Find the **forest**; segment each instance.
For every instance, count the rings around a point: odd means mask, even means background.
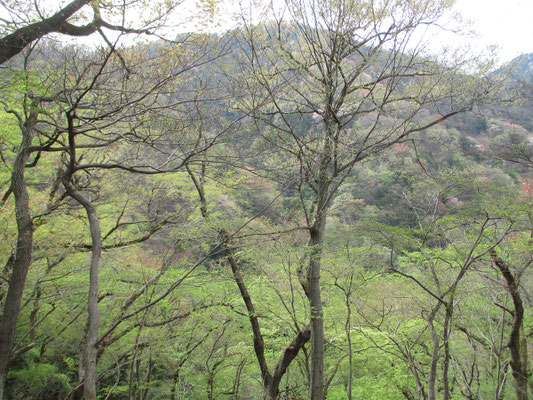
[[[525,54],[504,65],[471,49],[434,49],[427,27],[438,27],[454,3],[447,0],[303,0],[242,4],[231,28],[214,29],[222,2],[212,0],[193,2],[160,1],[72,0],[62,1],[2,1],[0,61],[0,399],[134,399],[489,400],[526,400],[533,395],[533,282],[533,54]],[[172,30],[178,14],[199,29]]]

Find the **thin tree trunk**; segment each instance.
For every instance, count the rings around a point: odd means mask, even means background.
[[[84,357],[86,346],[86,339],[88,326],[88,321],[87,321],[84,332],[84,336],[79,346],[77,375],[78,381],[76,386],[73,390],[71,396],[71,400],[80,400],[83,398],[85,369],[84,362]]]
[[[176,388],[179,383],[180,379],[180,371],[181,365],[179,365],[176,370],[173,378],[173,382],[170,393],[170,400],[176,400]]]
[[[29,199],[25,179],[25,167],[29,154],[28,150],[32,143],[33,131],[37,118],[37,112],[32,110],[29,119],[21,126],[22,138],[21,146],[15,160],[11,181],[11,187],[15,200],[15,211],[17,226],[17,240],[13,268],[9,280],[9,284],[0,325],[0,400],[2,400],[5,382],[8,370],[8,365],[13,347],[16,327],[21,305],[27,274],[31,264],[33,245],[33,225],[29,207]]]
[[[254,341],[253,340],[255,354],[261,371],[263,384],[266,389],[271,383],[272,377],[268,369],[264,352],[264,341],[260,329],[260,327],[256,312],[249,293],[241,275],[231,247],[227,245],[228,240],[228,236],[226,232],[222,230],[220,234],[223,244],[227,260],[230,265],[235,281],[238,287],[248,312],[248,316],[252,329]]]
[[[99,281],[98,283],[99,265],[101,254],[101,231],[99,221],[96,210],[91,201],[80,193],[69,180],[64,179],[64,184],[68,194],[81,204],[85,208],[89,222],[92,248],[91,255],[89,284],[88,303],[88,324],[86,344],[85,367],[84,396],[85,400],[96,400],[96,369],[98,348],[97,350],[99,322],[98,295]]]
[[[430,370],[428,378],[428,400],[435,400],[436,392],[437,362],[440,356],[440,344],[439,337],[434,325],[434,319],[441,305],[440,301],[433,309],[430,314],[428,318],[428,325],[431,333],[432,345],[432,350],[431,359]]]
[[[491,253],[492,260],[500,270],[506,282],[508,292],[511,295],[514,307],[513,321],[507,346],[509,347],[511,354],[511,359],[510,364],[515,384],[517,400],[528,400],[528,384],[527,367],[524,362],[528,357],[522,354],[526,349],[526,340],[522,333],[522,328],[524,313],[523,303],[519,291],[519,286],[517,281],[507,265],[497,254],[494,250]]]
[[[277,399],[279,392],[279,386],[282,378],[291,362],[297,355],[300,350],[309,340],[311,335],[311,331],[309,327],[299,332],[281,356],[272,375],[269,371],[264,354],[264,341],[261,332],[255,309],[251,300],[251,297],[244,283],[231,247],[225,245],[225,250],[227,259],[230,265],[236,282],[246,306],[252,328],[254,339],[254,348],[259,365],[262,373],[265,399]],[[221,230],[221,235],[224,240],[227,240],[227,233]]]
[[[255,309],[251,297],[241,274],[239,266],[229,242],[230,238],[227,232],[223,229],[219,231],[219,235],[222,242],[221,246],[225,253],[226,258],[231,268],[234,278],[246,307],[253,335],[254,351],[261,371],[264,391],[263,393],[264,399],[272,400],[277,398],[279,393],[279,387],[281,380],[290,364],[305,345],[310,339],[311,333],[310,326],[299,332],[280,357],[272,374],[270,373],[264,353],[264,341]],[[202,166],[202,175],[199,180],[187,165],[186,169],[197,191],[201,203],[200,208],[203,217],[207,222],[209,218],[206,198],[203,185],[205,170],[205,165]]]
[[[450,331],[450,327],[453,314],[453,295],[450,300],[446,306],[446,311],[443,330],[444,359],[443,360],[443,389],[444,391],[443,396],[443,400],[449,400],[450,398],[449,378],[448,375],[450,359],[449,339]]]
[[[348,297],[346,300],[347,309],[347,313],[348,313],[345,327],[347,338],[348,349],[349,365],[349,369],[348,374],[349,372],[348,387],[348,400],[352,400],[352,393],[353,371],[353,354],[352,350],[351,331],[351,323],[350,319],[351,309]]]
[[[414,360],[411,359],[409,364],[410,364],[409,368],[415,379],[417,391],[416,392],[417,397],[415,397],[419,400],[425,400],[426,398],[425,389],[424,391],[424,386],[419,376],[419,374],[414,363]]]
[[[311,335],[311,329],[309,325],[307,328],[297,333],[297,335],[285,350],[281,356],[276,366],[272,375],[272,379],[270,385],[266,390],[273,399],[277,398],[279,391],[279,385],[288,367],[297,355],[299,352],[310,339]]]
[[[74,116],[73,112],[70,111],[66,113],[68,124],[68,144],[69,162],[66,170],[62,177],[63,184],[68,194],[81,205],[84,207],[88,218],[91,240],[91,256],[89,276],[88,309],[88,321],[86,342],[85,363],[85,377],[83,388],[84,400],[96,400],[96,368],[98,352],[98,340],[99,320],[98,299],[99,281],[98,283],[99,268],[102,246],[101,230],[97,213],[95,208],[90,199],[86,197],[76,188],[72,182],[72,178],[76,170],[76,152]]]

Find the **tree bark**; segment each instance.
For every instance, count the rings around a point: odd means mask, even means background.
[[[219,235],[222,242],[221,246],[225,253],[226,258],[231,268],[235,280],[248,313],[248,317],[252,330],[253,335],[254,351],[261,371],[264,391],[264,399],[273,400],[277,398],[279,393],[279,385],[288,367],[300,351],[310,339],[311,333],[310,326],[298,332],[296,336],[280,357],[272,374],[270,373],[264,353],[264,341],[255,309],[250,295],[241,274],[240,269],[232,248],[229,244],[230,238],[227,232],[223,229],[219,231]],[[206,221],[210,219],[207,208],[207,201],[203,185],[205,170],[205,165],[202,165],[202,176],[198,179],[188,165],[185,167],[192,180],[200,199],[200,208],[202,216]]]
[[[452,295],[451,297],[447,304],[446,304],[444,325],[443,328],[443,337],[444,355],[442,371],[443,371],[443,400],[449,400],[450,398],[449,375],[448,377],[450,358],[451,358],[449,345],[450,335],[451,330],[450,327],[452,322],[453,312],[453,305],[454,299]]]
[[[434,325],[434,319],[442,303],[438,302],[436,306],[432,310],[428,318],[428,325],[431,333],[432,343],[432,348],[430,369],[428,377],[428,400],[436,400],[436,386],[437,368],[438,360],[440,357],[440,343],[439,336]]]
[[[9,280],[9,286],[5,301],[0,327],[0,400],[3,398],[3,391],[14,341],[15,331],[20,310],[27,274],[31,264],[33,245],[33,225],[29,207],[29,196],[27,190],[25,178],[25,167],[29,154],[29,149],[31,145],[38,112],[32,109],[29,119],[21,126],[22,138],[21,146],[15,160],[11,181],[11,187],[15,200],[15,211],[17,226],[17,240],[13,268]]]
[[[311,235],[310,246],[312,246],[307,279],[307,285],[311,316],[311,381],[310,400],[322,400],[324,397],[323,391],[324,387],[324,330],[320,283],[321,255],[322,250],[320,249],[323,239],[323,232],[319,230],[312,230]]]
[[[329,193],[330,178],[328,172],[331,162],[331,158],[330,154],[331,150],[329,135],[326,135],[320,164],[318,184],[316,199],[316,215],[313,226],[309,230],[310,237],[309,241],[310,253],[309,265],[307,273],[307,293],[310,306],[311,322],[311,375],[310,400],[323,400],[325,395],[324,390],[324,324],[322,306],[320,282],[322,250],[322,245],[324,240],[326,228],[326,221]]]
[[[101,230],[96,210],[90,199],[86,197],[76,188],[72,182],[72,177],[76,169],[76,152],[74,120],[73,113],[67,112],[68,129],[69,151],[69,164],[67,169],[62,178],[63,184],[68,194],[81,205],[84,207],[88,218],[91,238],[91,256],[89,276],[88,311],[88,322],[86,342],[85,363],[85,372],[83,390],[85,400],[96,400],[96,368],[98,352],[98,339],[99,321],[98,298],[99,283],[98,280],[99,268],[102,246]]]
[[[236,283],[238,287],[248,312],[248,317],[252,328],[253,336],[254,350],[258,361],[262,376],[263,385],[266,387],[270,385],[272,380],[272,376],[269,371],[264,354],[264,341],[260,329],[259,323],[256,312],[249,293],[245,285],[241,275],[231,247],[227,245],[228,237],[226,232],[222,230],[220,232],[227,260],[230,265]]]
[[[88,300],[88,324],[86,345],[85,362],[84,396],[85,400],[96,400],[96,370],[98,347],[97,349],[99,322],[98,295],[99,281],[98,283],[99,265],[101,254],[101,231],[99,221],[96,210],[91,201],[80,193],[70,181],[65,179],[63,183],[69,195],[81,204],[85,208],[89,222],[92,246],[91,255]]]
[[[252,329],[254,341],[254,350],[261,370],[264,390],[264,398],[269,400],[277,398],[279,393],[279,387],[281,380],[290,364],[298,353],[309,340],[311,335],[311,329],[308,327],[299,332],[280,357],[272,375],[269,370],[264,353],[264,341],[260,329],[258,318],[249,293],[240,273],[233,251],[226,243],[228,237],[226,231],[220,231],[222,239],[223,237],[226,256],[231,268],[236,282],[246,307]]]
[[[511,358],[510,365],[515,384],[517,400],[528,400],[528,385],[527,366],[525,362],[527,356],[522,353],[526,351],[526,340],[522,333],[522,328],[524,313],[524,309],[521,297],[519,291],[519,284],[510,270],[507,264],[497,254],[494,250],[490,253],[493,261],[500,270],[506,282],[508,292],[511,295],[514,307],[513,321],[507,346],[509,347],[511,354]]]
[[[14,32],[0,39],[0,65],[19,53],[29,44],[35,40],[40,38],[45,35],[52,32],[59,32],[63,24],[75,13],[90,2],[89,0],[74,0],[51,17],[38,22],[33,23],[15,30]],[[93,31],[86,34],[89,34],[95,31],[96,27]]]
[[[279,391],[279,386],[282,378],[291,362],[292,362],[299,352],[310,339],[311,335],[311,329],[309,325],[303,330],[299,332],[290,344],[285,350],[281,356],[272,375],[272,379],[269,387],[266,388],[269,395],[273,399],[277,398]]]

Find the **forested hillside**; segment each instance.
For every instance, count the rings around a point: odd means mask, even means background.
[[[490,60],[464,55],[430,56],[415,30],[437,22],[449,5],[447,1],[288,1],[282,14],[273,13],[258,22],[243,17],[239,27],[221,34],[192,33],[170,38],[156,32],[168,11],[158,8],[137,26],[126,24],[126,3],[92,1],[93,21],[75,13],[90,2],[77,0],[49,19],[4,26],[0,52],[0,197],[0,399],[201,399],[524,400],[533,395],[532,361],[533,161],[533,55],[524,55],[497,70]],[[60,44],[53,32],[65,35],[103,35],[101,47]],[[137,41],[120,41],[122,35],[140,35]],[[32,28],[32,35],[20,34],[21,25]],[[116,40],[101,30],[121,33]],[[202,11],[214,17],[207,1]]]

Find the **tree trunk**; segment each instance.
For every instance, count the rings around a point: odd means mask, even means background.
[[[311,252],[307,277],[307,285],[308,297],[310,306],[311,320],[310,324],[311,328],[311,381],[310,400],[323,400],[324,396],[324,324],[322,308],[320,281],[322,246],[325,230],[325,210],[322,210],[317,227],[311,229],[309,244],[311,248]]]
[[[519,284],[510,270],[507,264],[497,254],[494,250],[491,253],[492,260],[500,270],[506,282],[508,292],[511,295],[514,307],[513,322],[507,346],[509,347],[511,354],[511,359],[510,364],[515,384],[517,400],[528,400],[528,383],[527,368],[526,361],[528,357],[522,353],[526,351],[526,340],[522,332],[522,328],[524,313],[523,303],[519,291]]]
[[[417,370],[414,360],[413,361],[411,357],[409,365],[410,363],[409,368],[415,380],[416,386],[416,399],[419,400],[425,400],[426,398],[425,389],[424,391],[424,386],[419,376],[419,372]]]
[[[288,367],[310,338],[311,333],[310,326],[299,332],[283,353],[277,363],[273,374],[270,373],[264,353],[264,341],[255,309],[251,297],[241,274],[239,266],[230,243],[230,238],[228,234],[224,229],[219,230],[219,236],[222,241],[220,245],[224,251],[227,260],[231,268],[233,275],[248,313],[248,318],[252,329],[254,346],[254,351],[261,371],[263,386],[264,399],[277,399],[279,392],[279,385]],[[201,205],[200,208],[203,218],[208,222],[209,218],[206,198],[203,185],[205,170],[205,165],[202,165],[202,175],[199,180],[187,165],[186,169],[193,182],[198,193]]]
[[[76,114],[71,110],[66,113],[68,125],[68,151],[69,159],[67,168],[62,177],[62,182],[66,190],[67,194],[80,204],[85,210],[88,218],[91,240],[91,257],[89,275],[88,310],[88,317],[86,341],[85,362],[85,372],[83,390],[84,400],[96,400],[96,367],[98,355],[98,340],[99,320],[98,299],[99,281],[98,283],[99,268],[102,246],[101,230],[97,213],[95,208],[90,199],[86,197],[76,188],[72,182],[72,178],[76,170],[76,145],[75,141],[76,135],[74,119]]]
[[[95,209],[91,201],[80,193],[66,177],[63,182],[68,194],[81,204],[85,208],[89,222],[92,248],[91,253],[88,302],[88,324],[86,344],[85,367],[84,396],[85,400],[96,400],[96,379],[97,349],[99,322],[98,297],[98,289],[99,285],[98,280],[100,256],[101,256],[101,231],[98,217]]]
[[[449,400],[450,398],[449,378],[448,375],[450,359],[450,351],[449,346],[450,334],[451,330],[450,328],[453,315],[453,304],[454,300],[452,296],[446,306],[446,311],[443,330],[444,359],[443,360],[443,385],[444,391],[443,396],[443,400]]]
[[[321,268],[322,246],[325,237],[327,209],[328,205],[330,179],[328,175],[328,170],[331,164],[329,138],[326,136],[324,145],[323,154],[320,166],[319,177],[316,199],[316,216],[313,226],[309,229],[310,237],[309,243],[310,251],[309,265],[307,273],[307,293],[310,305],[311,323],[311,373],[310,400],[323,400],[325,395],[324,390],[324,324],[322,308],[320,281]]]
[[[33,245],[33,225],[29,207],[29,199],[25,179],[25,167],[29,154],[28,150],[31,145],[33,136],[33,129],[37,119],[37,112],[33,110],[29,117],[22,127],[22,142],[14,164],[11,181],[11,187],[15,200],[15,210],[17,226],[17,240],[13,268],[9,280],[9,285],[0,326],[0,400],[2,400],[5,381],[7,376],[9,360],[13,346],[16,326],[20,310],[27,273],[31,264]]]
[[[261,372],[262,376],[262,380],[264,387],[268,387],[271,383],[272,377],[268,369],[264,353],[264,341],[260,329],[258,318],[249,293],[242,277],[231,247],[228,244],[229,238],[227,233],[223,229],[219,233],[223,243],[225,254],[232,271],[234,279],[238,287],[248,312],[248,317],[252,328],[254,349]]]
[[[176,388],[179,383],[180,379],[180,371],[181,365],[179,365],[176,370],[173,377],[173,382],[170,393],[170,400],[176,400]]]
[[[309,325],[303,330],[299,331],[296,336],[283,353],[277,363],[272,376],[270,384],[266,389],[272,399],[276,399],[279,393],[279,386],[284,375],[287,369],[299,352],[310,339],[311,335],[311,329]]]
[[[439,337],[434,325],[434,319],[441,305],[440,301],[433,309],[430,314],[428,318],[428,325],[430,330],[432,341],[432,348],[430,370],[428,377],[428,400],[435,400],[436,392],[437,364],[440,357],[440,342]]]
[[[84,357],[86,346],[86,340],[88,325],[88,321],[87,321],[83,335],[83,338],[79,346],[78,357],[77,380],[78,378],[77,384],[74,388],[71,395],[71,400],[83,400],[84,382],[84,377],[85,373],[84,366]]]
[[[254,337],[254,348],[256,355],[262,374],[265,399],[277,399],[279,392],[279,387],[281,380],[290,364],[297,355],[300,350],[309,340],[311,335],[311,331],[309,327],[299,332],[281,356],[272,375],[269,371],[264,354],[264,343],[256,313],[249,293],[243,280],[231,247],[225,245],[225,251],[227,259],[230,265],[236,282],[247,309]],[[221,236],[225,242],[228,240],[227,233],[221,230]]]

